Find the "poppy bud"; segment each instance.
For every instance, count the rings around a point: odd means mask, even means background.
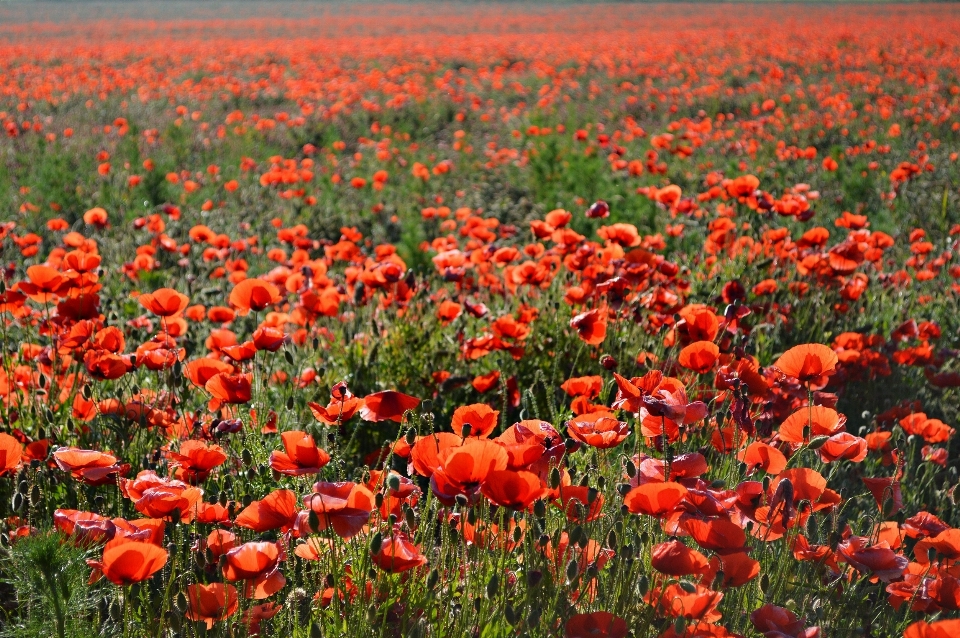
[[[821,448],[828,441],[829,437],[824,435],[815,437],[811,440],[808,446],[810,450],[817,450]]]
[[[461,438],[468,438],[471,434],[473,429],[472,425],[468,424],[464,424],[461,430]]]
[[[565,574],[568,581],[571,582],[575,580],[579,574],[579,566],[578,561],[574,559],[569,562],[566,568]]]
[[[554,467],[551,471],[549,477],[549,485],[551,489],[556,489],[560,486],[561,480],[561,476],[558,468]]]
[[[599,495],[599,491],[595,488],[589,487],[587,493],[587,503],[591,505],[594,503]]]
[[[308,514],[308,524],[311,531],[319,530],[320,526],[320,522],[319,515],[315,511],[311,509]]]
[[[618,364],[615,358],[608,354],[601,355],[600,362],[601,366],[610,371],[617,370]]]
[[[538,518],[544,518],[546,514],[546,508],[545,504],[543,500],[537,500],[534,504],[534,515]]]
[[[417,434],[415,428],[411,427],[407,431],[405,435],[405,442],[409,445],[413,445],[416,441]]]
[[[248,467],[253,463],[253,459],[252,454],[249,448],[244,448],[241,453],[241,459],[243,464]]]
[[[687,622],[685,616],[678,616],[674,622],[673,625],[674,632],[679,636],[684,635],[686,631]]]
[[[426,585],[428,589],[432,589],[436,587],[440,577],[439,572],[436,568],[430,571],[427,580]]]
[[[195,556],[195,561],[197,565],[200,569],[204,569],[207,563],[206,556],[204,552],[197,552]]]
[[[407,507],[404,513],[405,520],[407,527],[413,529],[416,525],[415,510],[414,512],[413,508]]]
[[[637,590],[641,597],[647,595],[649,588],[649,581],[647,576],[643,574],[638,581],[637,586]]]
[[[608,547],[616,549],[618,545],[618,539],[617,535],[615,531],[611,529],[607,537],[607,545]]]
[[[631,479],[636,477],[637,472],[637,468],[635,464],[634,464],[632,460],[627,460],[625,467],[626,473]]]
[[[469,502],[468,498],[463,494],[457,494],[455,498],[456,504],[461,507],[467,506]]]
[[[621,483],[617,485],[617,492],[622,496],[626,496],[626,494],[630,492],[632,488],[631,484],[627,483]]]
[[[218,501],[221,506],[226,507],[228,500],[228,495],[226,491],[221,491],[219,495]]]
[[[515,625],[518,619],[515,611],[512,605],[508,603],[504,610],[504,614],[507,621],[510,625]]]
[[[380,509],[383,505],[385,499],[383,493],[379,492],[374,496],[375,502],[376,509]]]
[[[519,543],[522,538],[523,534],[523,529],[518,526],[513,529],[513,539],[514,543]]]
[[[580,541],[583,536],[583,529],[581,525],[577,525],[569,532],[568,537],[571,544],[576,544]]]
[[[526,619],[527,624],[531,627],[535,627],[539,624],[542,612],[542,610],[538,606],[534,606],[531,610]]]
[[[696,585],[691,582],[687,580],[681,580],[679,583],[681,589],[688,593],[696,593]]]
[[[23,508],[24,498],[22,493],[18,492],[14,494],[12,501],[12,509],[15,511],[19,511]]]
[[[322,630],[319,624],[315,621],[310,624],[310,638],[322,638],[323,634]]]
[[[769,574],[763,574],[760,579],[759,583],[759,587],[762,593],[766,594],[769,589],[770,584],[769,579]]]
[[[712,586],[714,589],[718,589],[722,586],[724,582],[725,576],[724,572],[722,570],[718,570],[715,576]]]
[[[488,598],[494,598],[496,595],[499,588],[499,579],[497,574],[493,574],[489,580],[486,587],[486,594]]]
[[[647,531],[643,531],[640,537],[640,541],[642,545],[646,545],[650,543],[649,535]]]

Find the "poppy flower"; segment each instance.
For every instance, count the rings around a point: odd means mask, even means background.
[[[360,409],[360,415],[363,420],[375,422],[387,420],[402,422],[404,413],[417,407],[420,403],[420,399],[392,390],[386,390],[366,396],[363,401],[363,405]]]
[[[570,378],[560,386],[562,390],[572,397],[582,396],[591,399],[597,398],[602,390],[603,386],[603,380],[601,376],[597,375],[591,376]]]
[[[283,557],[280,547],[275,542],[246,542],[225,552],[222,570],[225,579],[233,581],[246,581],[245,595],[255,599],[266,598],[280,590],[286,584],[286,579],[278,568],[278,563]]]
[[[317,474],[330,460],[329,454],[317,446],[312,435],[299,431],[290,431],[280,434],[286,452],[275,451],[271,453],[269,464],[272,469],[282,474],[290,476],[299,476],[305,474]]]
[[[599,345],[605,340],[607,327],[606,309],[600,308],[585,312],[575,316],[570,322],[570,327],[575,329],[582,340],[589,345]]]
[[[234,522],[235,525],[261,533],[277,529],[285,529],[290,527],[294,524],[297,513],[297,496],[293,491],[280,489],[272,492],[262,499],[252,502],[238,514]]]
[[[21,282],[17,285],[18,290],[37,303],[45,304],[56,301],[57,297],[66,295],[69,287],[69,281],[56,269],[48,266],[40,265],[29,266],[26,272],[29,281]]]
[[[898,579],[904,572],[909,562],[907,558],[894,552],[885,540],[871,546],[868,539],[860,537],[852,536],[837,546],[837,554],[841,561],[846,562],[863,575],[869,574],[886,583]]]
[[[847,432],[841,432],[828,438],[817,451],[823,463],[830,463],[839,460],[848,460],[855,463],[863,461],[867,455],[867,444],[864,438],[857,437]]]
[[[545,497],[549,492],[538,475],[528,471],[508,470],[494,470],[488,473],[486,478],[481,487],[481,493],[489,499],[495,505],[509,508],[520,511],[528,509],[537,500]]]
[[[234,371],[234,367],[228,363],[212,358],[202,358],[188,362],[184,368],[184,374],[196,387],[204,387],[207,382],[213,377],[221,373],[230,374]]]
[[[601,412],[581,415],[567,422],[567,431],[571,438],[596,448],[603,449],[611,448],[618,445],[629,436],[630,432],[628,424],[612,417],[609,413]]]
[[[564,638],[624,638],[628,632],[628,626],[625,620],[605,611],[598,611],[590,613],[582,613],[571,616],[564,626]]]
[[[441,466],[440,453],[448,448],[459,447],[462,443],[462,439],[459,435],[448,432],[438,432],[423,437],[419,437],[409,451],[409,457],[414,470],[419,475],[429,477]]]
[[[714,343],[709,341],[698,341],[688,345],[681,350],[678,360],[681,366],[698,373],[703,374],[712,369],[718,360],[720,351],[718,346]]]
[[[189,585],[186,589],[188,607],[185,616],[191,620],[204,622],[208,630],[212,629],[214,624],[231,616],[237,611],[239,604],[237,592],[235,587],[221,583],[212,583],[208,585],[199,584]]]
[[[842,431],[846,422],[846,417],[831,408],[818,405],[814,405],[800,408],[789,416],[781,425],[779,429],[779,439],[791,443],[801,444],[813,437],[824,436],[832,436]],[[806,439],[803,435],[807,432]]]
[[[160,317],[172,317],[177,315],[183,311],[189,303],[189,297],[175,290],[168,288],[162,288],[150,293],[143,293],[138,298],[138,302],[148,311]]]
[[[746,539],[745,531],[739,526],[727,518],[717,518],[704,520],[696,518],[690,518],[681,524],[701,548],[721,554],[743,552]]]
[[[838,361],[838,355],[829,347],[819,344],[804,344],[789,349],[772,365],[785,375],[795,378],[802,384],[811,387],[818,387],[825,384],[825,378],[835,372]]]
[[[451,424],[451,428],[454,433],[459,435],[485,438],[489,436],[497,426],[500,412],[484,404],[473,404],[459,407],[453,413]]]
[[[89,225],[93,225],[102,228],[108,226],[108,214],[106,210],[100,207],[95,207],[86,211],[83,216],[84,222]]]
[[[341,399],[332,397],[326,408],[314,402],[308,402],[308,407],[310,408],[313,415],[319,422],[329,425],[335,425],[349,420],[356,412],[362,406],[363,400],[350,394],[347,392]]]
[[[392,573],[398,573],[411,570],[427,564],[427,558],[420,553],[419,547],[409,541],[403,533],[394,533],[384,539],[379,550],[372,557],[372,562],[382,570]]]
[[[115,584],[123,586],[128,585],[145,580],[161,569],[166,563],[168,559],[168,551],[152,543],[146,542],[130,541],[121,537],[107,543],[104,549],[103,557],[97,566],[108,579]]]
[[[688,491],[683,485],[673,482],[666,482],[662,483],[648,483],[632,489],[624,498],[624,504],[631,513],[661,517],[675,510],[687,497]]]
[[[246,315],[251,311],[258,312],[279,302],[281,298],[279,289],[271,283],[258,279],[245,279],[235,286],[229,297],[229,303],[237,310],[239,315]]]
[[[508,464],[508,455],[504,447],[494,441],[486,439],[472,439],[460,446],[446,448],[438,454],[439,466],[433,473],[431,480],[431,488],[440,500],[452,503],[457,494],[463,494],[472,499],[492,471],[506,469]]]
[[[695,584],[691,587],[682,587],[678,582],[667,586],[660,590],[652,590],[646,597],[653,602],[657,602],[665,614],[674,617],[682,617],[712,622],[719,620],[721,616],[716,609],[723,597],[723,594]]]
[[[249,402],[251,398],[251,374],[234,374],[218,373],[207,380],[204,387],[212,396],[214,401],[233,404],[241,404]]]
[[[761,569],[760,563],[745,552],[737,552],[713,556],[710,560],[710,565],[705,575],[707,582],[713,582],[722,571],[723,579],[719,586],[728,587],[739,587],[759,576]]]
[[[805,628],[805,624],[791,611],[782,607],[767,603],[750,614],[750,620],[756,630],[768,638],[780,638],[784,636],[790,636],[798,638],[818,638],[820,633],[819,628]]]
[[[66,447],[57,449],[53,454],[54,461],[61,470],[69,471],[74,479],[80,480],[91,485],[100,485],[113,481],[112,477],[124,471],[122,466],[118,464],[116,456],[98,451]]]
[[[0,476],[13,473],[19,468],[23,452],[23,446],[17,439],[10,435],[5,433],[0,433]]]
[[[747,475],[752,474],[755,469],[758,468],[769,474],[774,475],[778,474],[784,470],[787,463],[787,459],[780,450],[761,441],[754,441],[745,450],[738,454],[738,459],[747,465]]]
[[[945,619],[928,623],[922,620],[916,622],[907,627],[902,638],[955,638],[960,630],[960,619]]]
[[[696,550],[688,547],[679,540],[675,540],[657,544],[651,551],[651,567],[664,574],[674,576],[684,576],[703,573],[709,568],[709,562],[705,556]]]
[[[446,326],[455,320],[462,312],[462,306],[454,301],[446,300],[439,305],[437,312],[437,316],[442,325]]]
[[[300,532],[317,532],[332,528],[337,535],[345,539],[353,538],[367,522],[374,507],[374,497],[372,492],[363,485],[350,482],[333,483],[329,482],[319,482],[314,484],[312,492],[303,498],[308,511],[299,514],[295,524]],[[314,530],[310,526],[310,511],[317,515],[318,527]]]
[[[202,441],[192,440],[182,443],[178,452],[167,452],[167,456],[170,460],[170,466],[176,469],[174,476],[179,479],[194,484],[206,480],[211,470],[218,467],[226,461],[227,457],[226,453],[221,446],[214,444],[208,444]]]

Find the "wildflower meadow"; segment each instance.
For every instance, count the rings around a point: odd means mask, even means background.
[[[168,2],[0,3],[0,636],[59,638],[269,637],[956,638],[960,630],[960,509],[957,505],[960,393],[960,6],[948,4],[383,4],[169,0]]]

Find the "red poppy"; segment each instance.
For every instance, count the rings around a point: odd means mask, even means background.
[[[603,386],[603,379],[599,375],[579,377],[568,379],[559,387],[570,396],[576,397],[581,396],[591,399],[596,398],[602,390]]]
[[[57,449],[53,454],[54,461],[61,470],[69,471],[74,478],[85,482],[91,485],[102,485],[113,481],[113,477],[125,471],[113,455],[93,450],[86,450],[75,448],[66,447]]]
[[[571,438],[591,446],[602,449],[611,448],[618,445],[629,436],[630,432],[628,424],[619,420],[604,412],[597,412],[581,415],[567,422],[567,431]]]
[[[907,627],[902,638],[955,638],[960,632],[960,619],[946,619],[928,623],[922,620],[914,623]]]
[[[890,548],[889,543],[884,540],[872,546],[867,538],[852,536],[837,546],[837,555],[842,561],[846,562],[862,574],[869,574],[886,583],[898,579],[904,572],[909,562],[907,558],[898,554]]]
[[[317,446],[312,435],[299,431],[290,431],[280,434],[286,452],[275,451],[271,453],[269,464],[272,469],[282,474],[290,476],[299,476],[305,474],[317,474],[330,460],[329,454]]]
[[[769,474],[774,475],[778,474],[785,469],[787,462],[786,457],[777,449],[761,441],[755,441],[748,446],[745,450],[738,454],[738,459],[747,465],[747,475],[751,474],[758,468]]]
[[[623,502],[630,512],[636,514],[644,514],[661,517],[672,512],[686,499],[688,492],[683,485],[673,482],[666,482],[662,483],[648,483],[638,486],[627,493]]]
[[[174,474],[175,478],[194,484],[206,480],[211,470],[221,465],[227,458],[226,452],[221,446],[214,444],[209,444],[202,441],[191,440],[182,443],[178,452],[167,452],[171,467],[176,468]]]
[[[18,290],[37,303],[45,304],[56,301],[57,297],[63,296],[67,293],[70,283],[61,273],[54,268],[42,265],[28,267],[26,273],[29,281],[21,282],[17,285]]]
[[[254,501],[240,512],[234,522],[239,527],[247,528],[259,533],[277,529],[286,529],[292,527],[295,521],[297,513],[297,496],[293,491],[280,489],[270,493],[261,500]]]
[[[439,466],[433,473],[431,480],[431,488],[442,502],[452,504],[457,495],[462,494],[473,500],[481,485],[492,471],[507,469],[509,457],[503,446],[494,441],[486,439],[472,439],[460,446],[446,448],[438,453]]]
[[[334,483],[326,482],[318,482],[313,485],[313,492],[304,497],[304,502],[309,511],[299,513],[296,523],[297,529],[302,533],[307,531],[318,532],[330,528],[341,538],[349,539],[356,535],[368,521],[375,504],[373,493],[363,485],[349,482]],[[317,515],[318,525],[316,529],[311,529],[309,510]]]
[[[624,638],[628,632],[628,626],[625,620],[605,611],[577,614],[569,618],[564,627],[564,638]]]
[[[488,473],[485,481],[481,487],[481,491],[493,504],[517,510],[526,510],[537,500],[545,497],[549,492],[538,475],[527,471],[508,470],[494,470]]]
[[[367,396],[363,399],[363,405],[360,409],[360,415],[363,420],[375,422],[390,420],[397,422],[402,422],[404,413],[417,407],[420,403],[420,399],[392,390],[378,392]]]
[[[281,298],[279,289],[271,283],[258,279],[245,279],[235,286],[229,297],[230,304],[237,310],[239,315],[246,315],[251,311],[258,312],[279,302]]]
[[[855,463],[863,461],[867,455],[867,444],[865,439],[855,436],[847,432],[841,432],[828,438],[817,451],[823,463],[830,463],[839,460],[848,460]]]
[[[10,473],[14,473],[19,467],[23,453],[23,445],[14,437],[4,433],[0,433],[0,476]]]
[[[663,574],[674,576],[684,576],[703,573],[709,568],[709,562],[705,556],[698,551],[690,548],[677,539],[656,545],[651,551],[651,566]]]
[[[362,405],[363,400],[353,396],[348,393],[342,399],[332,398],[326,407],[324,407],[314,402],[308,402],[308,406],[316,419],[321,422],[330,425],[334,425],[348,421]]]
[[[207,380],[204,387],[212,396],[214,401],[223,403],[240,404],[249,402],[251,398],[251,374],[240,374],[232,375],[224,373],[218,373]]]
[[[603,511],[604,497],[598,490],[586,486],[560,485],[558,498],[555,502],[565,513],[568,521],[593,521],[601,517]]]
[[[131,541],[125,538],[118,538],[105,544],[102,560],[96,565],[109,580],[115,584],[123,586],[128,585],[145,580],[161,569],[166,564],[168,557],[168,551],[152,543],[147,542]]]
[[[277,567],[284,556],[276,542],[248,542],[231,549],[224,554],[223,569],[224,578],[233,581],[246,580],[245,595],[257,599],[266,598],[280,590],[286,584],[286,579]]]
[[[401,533],[394,533],[384,539],[379,550],[372,557],[372,562],[382,570],[393,573],[398,573],[410,570],[427,564],[427,558],[420,553],[419,547],[408,540],[406,536]]]
[[[454,433],[463,436],[471,436],[485,438],[491,434],[498,424],[499,411],[493,409],[485,404],[473,404],[459,407],[455,410],[452,417],[451,428]]]
[[[229,374],[233,372],[234,368],[228,363],[212,358],[201,358],[187,363],[184,369],[184,375],[195,385],[199,387],[204,387],[207,382],[213,377],[220,373]]]
[[[795,378],[803,384],[812,387],[818,387],[825,384],[825,377],[835,372],[839,356],[829,347],[819,344],[804,344],[789,349],[772,365],[785,375]]]
[[[805,624],[791,611],[773,604],[767,603],[750,614],[750,620],[757,631],[769,638],[779,638],[785,636],[791,636],[799,638],[819,638],[819,628],[804,629]]]
[[[721,554],[728,554],[742,552],[746,541],[746,535],[742,528],[727,518],[717,518],[709,519],[689,518],[681,524],[701,548]]]
[[[168,288],[162,288],[150,293],[143,293],[138,298],[139,303],[148,311],[160,317],[171,317],[179,315],[189,304],[189,297],[175,290]]]
[[[238,610],[238,595],[235,587],[221,583],[212,583],[208,585],[196,584],[187,586],[187,594],[188,608],[185,615],[191,620],[205,622],[208,630],[213,628],[214,624],[233,615]]]
[[[607,311],[603,307],[585,312],[574,317],[570,322],[570,326],[576,330],[583,341],[590,345],[599,345],[605,340],[607,327]]]
[[[779,438],[783,441],[800,444],[809,441],[810,437],[831,436],[843,430],[847,418],[831,408],[818,405],[814,405],[800,408],[789,416],[781,425],[779,429]]]
[[[679,361],[680,365],[699,374],[703,374],[711,370],[717,362],[720,352],[719,348],[715,343],[708,341],[698,341],[688,345],[682,349],[679,355]]]

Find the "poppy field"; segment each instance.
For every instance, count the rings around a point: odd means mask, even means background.
[[[0,612],[0,637],[370,637],[954,638],[960,630],[960,510],[956,505],[960,369],[960,8],[952,5],[418,4],[190,3],[0,5]]]

